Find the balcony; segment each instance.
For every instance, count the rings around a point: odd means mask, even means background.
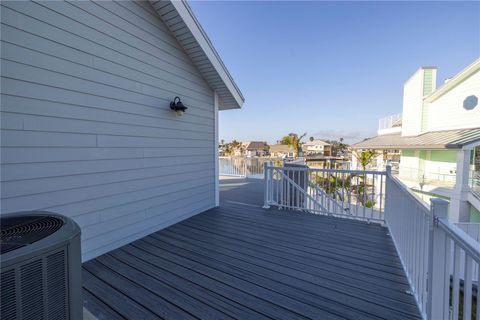
[[[427,171],[417,168],[412,168],[403,166],[399,166],[398,177],[403,180],[418,183],[420,186],[429,185],[437,187],[441,187],[450,189],[454,187],[456,180],[456,175],[453,173],[449,173],[433,172]]]
[[[387,171],[358,171],[315,169],[291,166],[281,167],[264,164],[262,180],[231,177],[220,181],[221,199],[220,206],[176,224],[83,264],[84,305],[95,317],[113,319],[121,318],[142,319],[154,318],[185,319],[193,318],[210,319],[383,319],[448,319],[448,313],[459,313],[459,294],[463,291],[463,314],[470,314],[473,309],[472,288],[476,288],[477,267],[480,260],[479,245],[446,219],[445,201],[435,200],[429,209]]]
[[[378,135],[381,135],[397,133],[401,132],[402,124],[402,115],[403,114],[400,113],[396,114],[379,119],[379,124],[377,132]]]

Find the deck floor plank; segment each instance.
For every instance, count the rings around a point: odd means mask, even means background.
[[[84,286],[84,306],[100,319],[110,318],[149,319],[159,318],[172,319],[416,319],[421,318],[413,297],[407,294],[408,284],[392,242],[384,227],[374,224],[287,210],[261,209],[261,183],[244,180],[228,180],[221,189],[221,206],[188,219],[83,264]]]

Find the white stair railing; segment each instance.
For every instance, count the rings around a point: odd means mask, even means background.
[[[311,168],[300,166],[292,166],[276,167],[265,163],[265,192],[264,207],[276,206],[280,208],[309,211],[318,214],[327,214],[339,217],[378,222],[383,223],[385,172],[353,170],[342,170]]]

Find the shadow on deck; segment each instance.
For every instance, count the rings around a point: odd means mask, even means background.
[[[409,287],[391,240],[383,227],[373,224],[295,212],[296,211],[262,210],[263,196],[261,181],[230,179],[221,181],[221,206],[183,221],[83,264],[84,306],[99,319],[154,319],[158,318],[179,319],[306,319],[416,319],[420,317],[414,298],[406,293]]]

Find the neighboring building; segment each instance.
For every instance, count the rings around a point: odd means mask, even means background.
[[[460,212],[459,219],[463,221],[471,219],[475,220],[480,218],[480,200],[469,189],[469,177],[474,176],[480,165],[478,161],[478,147],[480,143],[480,108],[478,100],[480,96],[480,60],[477,60],[441,86],[436,89],[436,67],[422,67],[404,84],[403,113],[401,117],[397,115],[380,120],[378,136],[356,144],[352,148],[378,150],[377,165],[382,166],[391,161],[390,156],[400,153],[398,169],[399,176],[407,185],[415,190],[435,196],[443,196],[451,199],[452,212]]]
[[[264,142],[258,141],[248,141],[250,142],[246,142],[242,143],[242,147],[243,153],[245,156],[250,157],[257,156],[262,157],[268,154],[269,150],[269,149],[268,145]]]
[[[269,151],[270,157],[275,158],[293,158],[297,157],[297,153],[292,146],[288,145],[280,144],[274,144],[276,145],[271,145]]]
[[[82,228],[82,260],[87,260],[218,205],[218,110],[241,108],[244,99],[216,51],[185,1],[132,1],[52,2],[2,1],[2,42],[1,177],[1,213],[29,210],[46,210],[60,213],[73,218]],[[184,116],[179,116],[170,109],[170,103],[177,95],[188,108]]]
[[[238,156],[236,157],[243,156],[244,156],[244,151],[241,146],[241,145],[238,146],[232,149],[233,153],[233,156]]]
[[[332,155],[332,145],[324,141],[318,139],[314,139],[316,140],[305,142],[302,146],[302,150],[305,156],[306,155],[315,155],[324,156],[328,157]]]

